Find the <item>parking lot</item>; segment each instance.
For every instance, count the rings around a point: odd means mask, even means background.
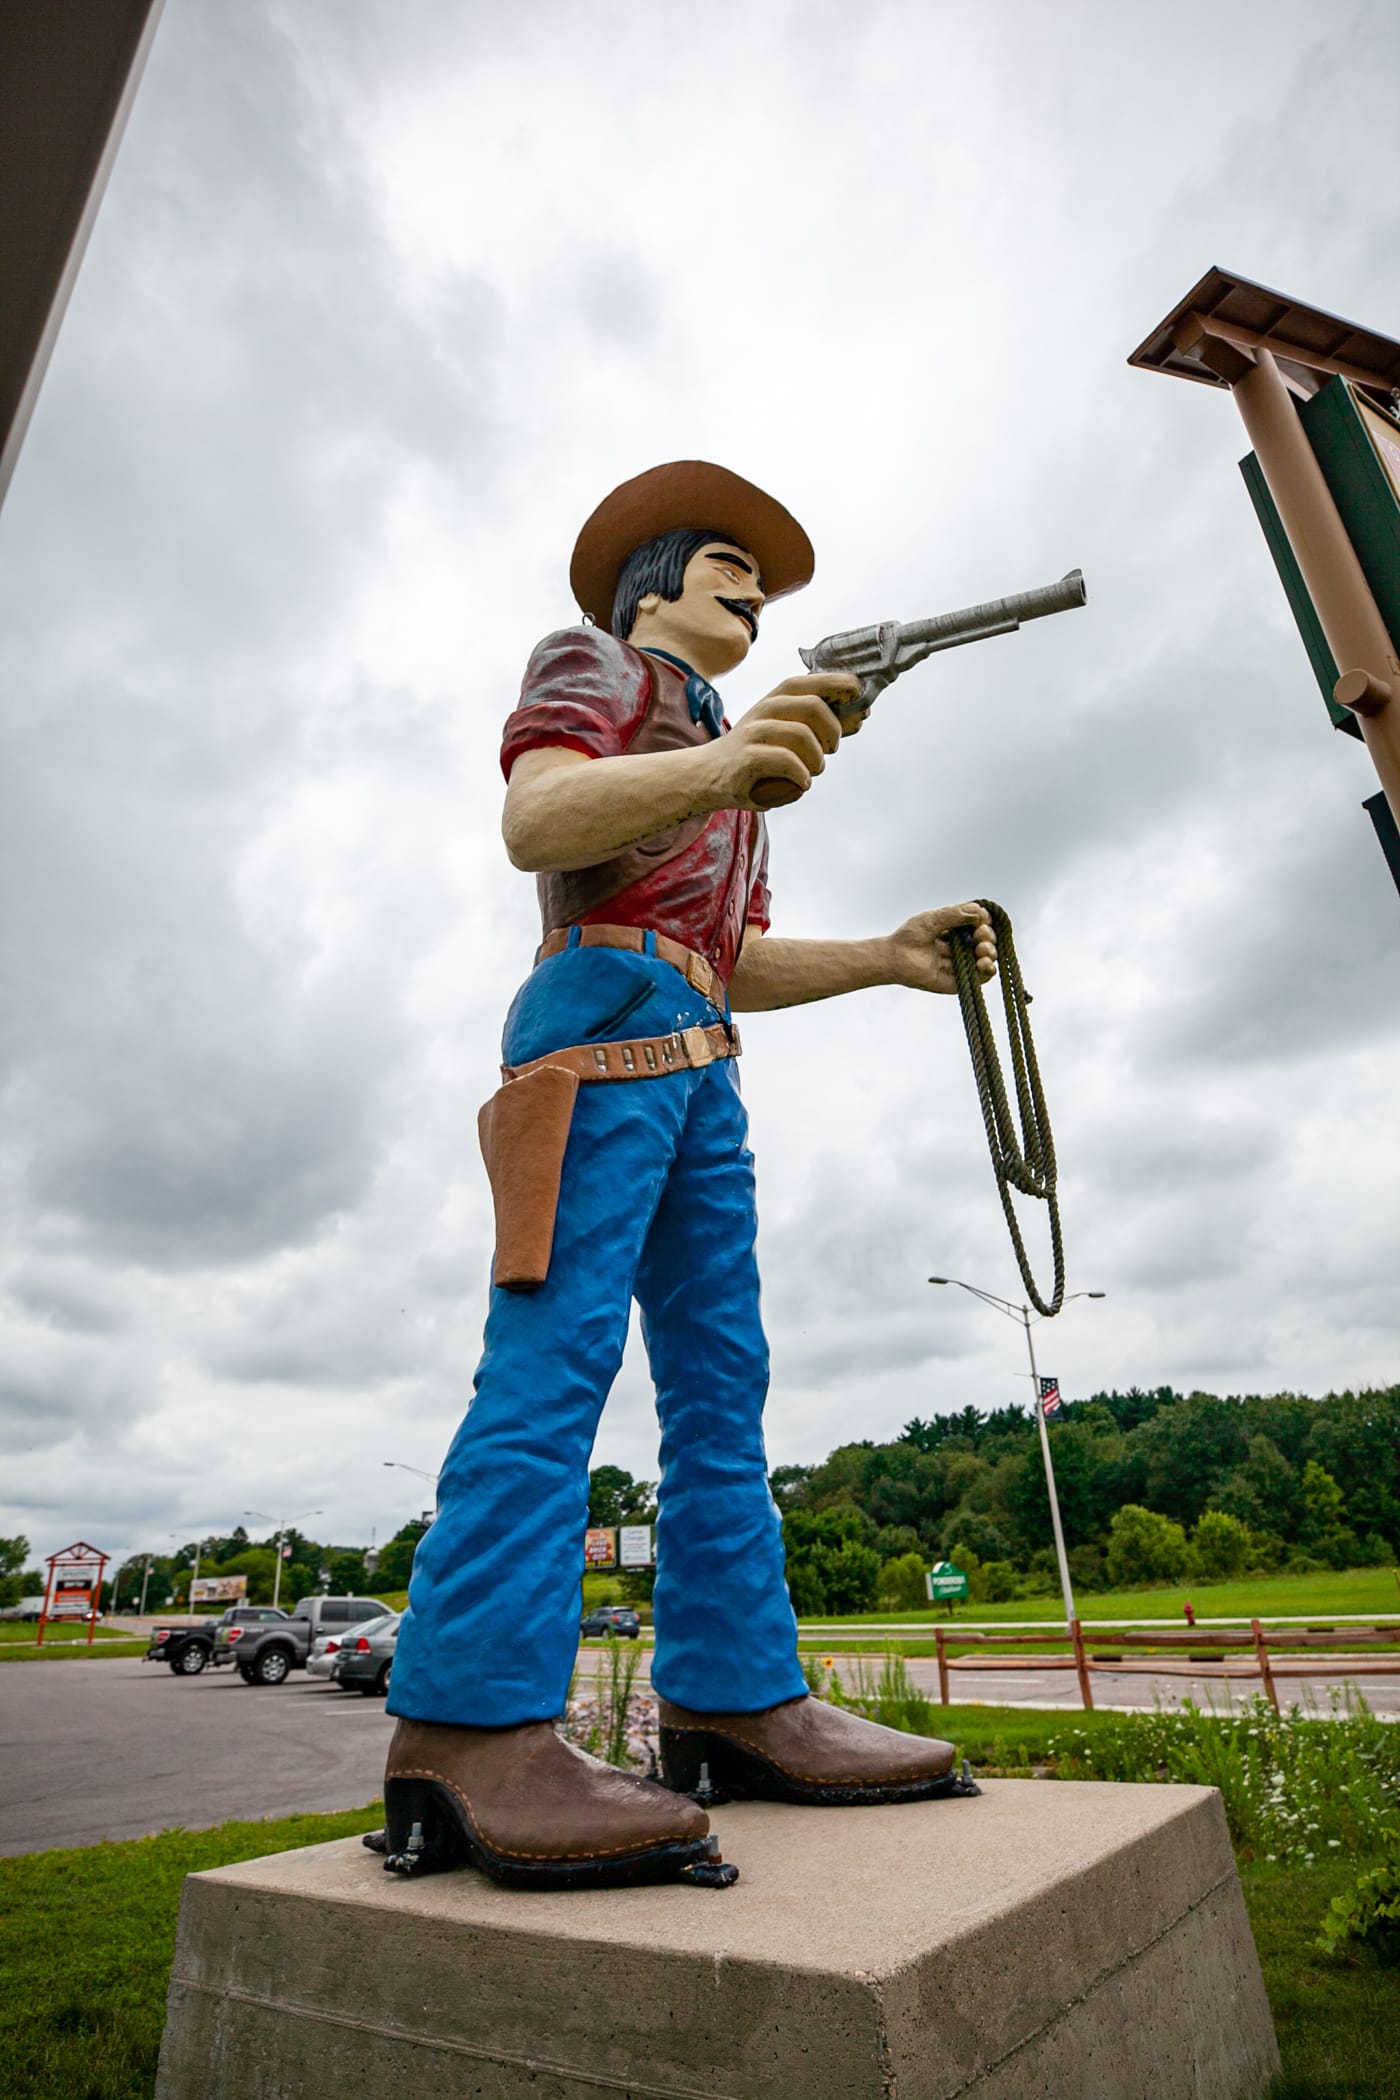
[[[187,1827],[362,1806],[378,1795],[391,1720],[381,1698],[363,1698],[297,1672],[279,1687],[249,1687],[229,1668],[181,1679],[162,1666],[129,1658],[7,1665],[0,1676],[0,1855],[145,1835],[176,1824]],[[1095,1701],[1105,1708],[1172,1706],[1187,1697],[1219,1708],[1256,1693],[1259,1681],[1149,1672],[1095,1673]],[[954,1700],[1074,1708],[1080,1703],[1073,1671],[961,1669],[952,1666]],[[1400,1716],[1400,1677],[1358,1678],[1373,1711]],[[1327,1708],[1330,1691],[1338,1679],[1280,1684],[1281,1697]],[[937,1668],[933,1658],[910,1658],[906,1666],[918,1689],[937,1699]],[[606,1666],[604,1645],[596,1642],[580,1653],[581,1678]],[[638,1690],[646,1687],[650,1648],[636,1653]],[[857,1685],[854,1658],[837,1663],[847,1688]],[[873,1681],[879,1658],[865,1663]]]
[[[231,1669],[207,1670],[199,1677],[178,1678],[164,1666],[128,1659],[8,1664],[0,1677],[0,1855],[144,1835],[173,1825],[210,1826],[232,1818],[259,1818],[364,1805],[380,1791],[386,1743],[393,1727],[381,1700],[361,1697],[299,1672],[278,1688],[249,1687]]]

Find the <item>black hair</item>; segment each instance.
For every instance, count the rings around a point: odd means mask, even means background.
[[[625,642],[636,620],[641,598],[654,591],[666,602],[673,602],[682,596],[686,567],[697,552],[708,543],[739,544],[728,536],[713,529],[678,528],[654,537],[631,551],[618,576],[612,609],[611,633]]]

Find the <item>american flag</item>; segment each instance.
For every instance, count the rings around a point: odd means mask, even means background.
[[[1049,1419],[1059,1414],[1063,1404],[1057,1378],[1041,1376],[1039,1380],[1040,1404],[1044,1416]]]

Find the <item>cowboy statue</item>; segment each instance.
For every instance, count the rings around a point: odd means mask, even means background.
[[[730,727],[713,683],[745,660],[765,604],[808,583],[814,556],[805,532],[777,501],[721,467],[689,460],[655,468],[612,492],[582,528],[570,576],[586,624],[548,636],[534,652],[503,738],[504,838],[514,866],[536,873],[544,940],[505,1021],[503,1085],[480,1119],[497,1216],[493,1285],[474,1397],[441,1472],[437,1518],[418,1549],[388,1702],[398,1720],[385,1771],[387,1866],[404,1873],[468,1863],[507,1883],[551,1887],[727,1877],[696,1794],[826,1804],[907,1802],[959,1791],[952,1746],[869,1723],[807,1693],[761,1429],[770,1363],[759,1311],[754,1185],[732,1017],[885,984],[951,992],[950,931],[970,928],[982,978],[996,971],[995,936],[978,904],[922,911],[882,939],[805,941],[770,938],[765,810],[807,793],[839,746],[858,680],[824,671],[785,680]],[[557,1733],[575,1659],[590,1455],[603,1406],[621,1364],[633,1298],[640,1305],[661,1430],[653,1684],[659,1700],[660,1783],[591,1759]]]

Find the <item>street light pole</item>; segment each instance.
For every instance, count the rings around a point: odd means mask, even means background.
[[[1067,1628],[1076,1617],[1056,1485],[1031,1329],[1037,1322],[1027,1304],[1018,1305],[955,1278],[933,1276],[928,1279],[930,1284],[941,1285],[954,1284],[1023,1326],[1027,1342],[1032,1390],[1032,1406],[1036,1419],[1048,1493],[1053,1535]],[[1074,1292],[1064,1303],[1081,1296],[1101,1301],[1107,1294],[1099,1291]]]
[[[194,1586],[197,1581],[203,1542],[201,1538],[197,1538],[195,1543],[193,1564],[187,1601],[187,1608],[192,1617],[194,1613]],[[168,1535],[176,1540],[181,1537],[180,1532],[172,1531]]]
[[[277,1608],[280,1594],[280,1579],[282,1563],[282,1542],[288,1531],[304,1518],[323,1514],[321,1509],[312,1509],[300,1513],[294,1517],[279,1519],[262,1512],[244,1510],[244,1515],[277,1525],[275,1540],[275,1563],[273,1609]]]
[[[144,1617],[146,1608],[147,1587],[151,1571],[152,1557],[149,1553],[146,1558],[142,1579],[138,1612],[138,1617]]]

